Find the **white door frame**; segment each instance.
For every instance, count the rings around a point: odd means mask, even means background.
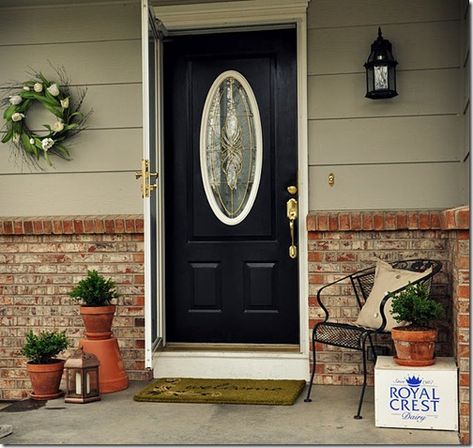
[[[308,211],[308,186],[307,99],[307,22],[306,13],[309,0],[239,0],[223,2],[187,5],[159,6],[154,8],[155,14],[169,32],[184,32],[192,30],[212,30],[231,27],[263,26],[293,23],[297,29],[297,69],[298,145],[298,191],[299,213],[298,226],[299,256],[299,305],[300,327],[300,350],[296,353],[265,352],[193,351],[159,352],[159,363],[156,356],[153,363],[155,377],[176,376],[262,378],[309,378],[308,280],[308,264],[306,218]],[[161,223],[157,225],[162,228]]]

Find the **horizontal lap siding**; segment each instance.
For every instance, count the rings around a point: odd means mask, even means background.
[[[458,1],[449,2],[425,0],[343,0],[336,2],[325,0],[311,0],[308,12],[308,85],[310,210],[449,207],[462,202],[462,182],[467,181],[461,176],[463,133],[460,105],[462,74],[460,68],[460,6]],[[363,64],[366,60],[380,24],[383,35],[392,42],[394,54],[399,63],[397,79],[399,96],[389,100],[374,101],[365,98],[365,76]],[[335,173],[335,185],[331,188],[327,182],[328,174]]]
[[[5,8],[0,17],[0,59],[7,69],[0,72],[0,84],[28,79],[29,67],[39,70],[52,79],[56,76],[49,64],[64,66],[73,86],[88,87],[82,111],[94,110],[87,123],[87,129],[69,141],[73,160],[69,162],[54,158],[54,167],[45,166],[43,171],[35,170],[11,157],[10,145],[0,144],[0,183],[3,194],[0,198],[1,214],[15,216],[122,213],[142,213],[139,189],[134,177],[134,170],[139,167],[142,151],[141,46],[139,4],[119,4],[107,5],[76,5],[72,7]],[[41,129],[42,125],[55,120],[37,106],[31,112],[28,124],[33,129]],[[49,25],[54,21],[54,29]]]
[[[471,120],[471,114],[470,93],[471,89],[470,82],[470,56],[470,15],[469,2],[466,0],[461,0],[461,6],[462,17],[461,22],[461,54],[460,54],[462,66],[461,65],[462,76],[462,98],[461,103],[462,109],[462,136],[461,147],[462,169],[461,177],[462,181],[462,186],[461,193],[465,204],[469,203],[470,158],[471,138],[471,130],[470,126]]]

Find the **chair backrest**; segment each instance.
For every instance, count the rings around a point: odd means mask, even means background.
[[[391,266],[397,269],[402,269],[417,272],[423,272],[432,266],[432,273],[417,282],[426,285],[430,293],[433,276],[441,270],[442,265],[439,261],[426,259],[412,259],[410,260],[402,260],[394,262],[390,262]],[[361,309],[369,295],[373,286],[376,266],[371,267],[355,273],[351,276],[352,283],[358,304]]]

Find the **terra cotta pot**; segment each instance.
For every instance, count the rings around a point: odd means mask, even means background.
[[[58,398],[62,396],[65,393],[59,389],[64,367],[64,360],[53,359],[51,363],[45,364],[35,364],[28,362],[27,365],[27,370],[31,380],[33,392],[30,393],[31,398],[37,400],[46,400]]]
[[[438,333],[437,329],[431,328],[394,327],[391,334],[395,347],[397,355],[394,360],[397,364],[405,366],[428,366],[435,363],[435,344]]]
[[[108,305],[106,306],[81,306],[80,311],[85,327],[85,336],[89,339],[98,340],[111,338],[112,333],[111,328],[114,315],[116,309],[116,305]]]

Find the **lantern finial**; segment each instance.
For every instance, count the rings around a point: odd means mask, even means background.
[[[378,27],[378,38],[382,38],[382,34],[381,29],[382,28]]]

